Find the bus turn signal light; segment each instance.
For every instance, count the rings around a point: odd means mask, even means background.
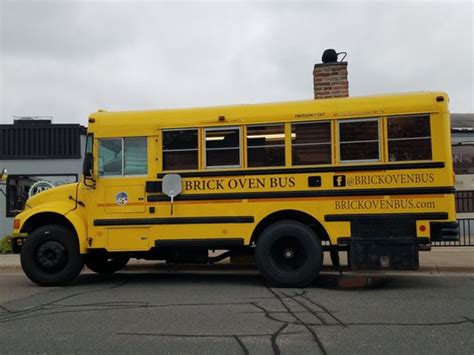
[[[14,219],[13,224],[13,228],[14,230],[19,229],[20,225],[20,220],[18,219]]]

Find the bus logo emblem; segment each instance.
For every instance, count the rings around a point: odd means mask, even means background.
[[[345,187],[346,185],[346,176],[344,175],[334,175],[333,178],[333,186],[336,187]]]
[[[126,205],[128,201],[128,197],[126,193],[124,192],[118,192],[115,198],[116,202],[116,205]]]

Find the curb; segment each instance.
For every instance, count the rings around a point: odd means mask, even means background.
[[[22,269],[20,265],[0,265],[0,273],[15,273],[22,272]]]
[[[442,273],[464,273],[469,274],[474,273],[474,267],[464,266],[439,266],[435,265],[433,266],[420,266],[420,268],[417,272],[425,272],[441,274]]]
[[[170,272],[185,271],[193,272],[206,271],[211,272],[239,270],[242,271],[257,271],[256,265],[251,263],[235,264],[228,262],[213,265],[201,264],[168,264],[150,261],[140,261],[136,262],[132,262],[122,270],[129,272],[139,272],[162,271]],[[367,271],[367,273],[383,275],[403,275],[432,274],[474,274],[474,266],[449,266],[427,265],[421,265],[419,269],[406,271],[400,270],[383,270]],[[20,264],[0,264],[0,273],[22,273],[23,271]],[[337,272],[339,271],[326,264],[321,272]],[[362,271],[353,272],[344,267],[343,274],[351,274],[366,273]],[[85,266],[83,271],[90,271]]]
[[[428,255],[424,259],[420,258],[420,266],[418,270],[409,271],[395,270],[366,271],[368,273],[380,273],[381,275],[396,274],[414,275],[419,274],[428,274],[432,275],[445,273],[454,274],[474,274],[474,247],[458,248],[445,248],[437,250]],[[248,259],[239,260],[240,262],[231,263],[230,259],[225,259],[213,265],[203,264],[167,264],[163,261],[141,260],[132,259],[128,265],[123,270],[127,272],[139,272],[162,271],[172,272],[177,271],[182,271],[197,272],[201,271],[214,272],[236,270],[245,271],[257,271],[256,264]],[[22,272],[19,254],[0,254],[0,273],[11,273]],[[325,261],[322,272],[340,272],[330,264],[329,259],[325,257]],[[344,256],[341,260],[342,272],[354,274],[358,272],[348,270]]]

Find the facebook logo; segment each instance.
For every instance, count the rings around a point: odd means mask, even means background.
[[[337,175],[333,176],[333,186],[336,187],[345,187],[346,185],[346,176],[344,175]]]

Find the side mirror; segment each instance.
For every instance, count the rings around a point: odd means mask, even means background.
[[[182,179],[180,175],[176,174],[168,174],[163,177],[162,184],[162,190],[164,194],[171,198],[171,215],[173,215],[173,206],[174,198],[182,192]]]
[[[8,173],[7,169],[5,167],[0,174],[0,181],[6,180]]]
[[[83,175],[87,178],[92,178],[93,176],[93,154],[91,153],[86,153],[84,158],[83,167]]]

